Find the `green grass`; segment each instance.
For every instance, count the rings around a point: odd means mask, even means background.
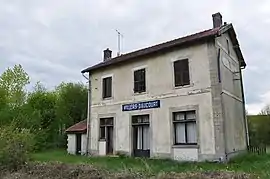
[[[123,170],[129,170],[143,172],[159,173],[162,172],[176,172],[209,171],[220,171],[220,170],[244,172],[257,174],[263,178],[270,178],[270,154],[262,155],[246,155],[240,156],[236,158],[227,164],[209,163],[208,162],[198,163],[178,162],[170,160],[144,159],[139,158],[119,157],[91,157],[81,156],[69,155],[64,151],[47,151],[49,152],[37,153],[33,154],[32,157],[34,161],[45,162],[57,161],[60,162],[74,164],[90,164],[94,166],[99,167],[115,172]]]

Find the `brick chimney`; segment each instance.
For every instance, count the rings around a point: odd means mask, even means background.
[[[212,15],[213,21],[213,28],[221,27],[223,23],[222,20],[222,16],[219,12],[217,13],[216,13]]]
[[[107,61],[111,59],[112,55],[112,51],[108,48],[102,52],[104,52],[104,57],[103,61]]]

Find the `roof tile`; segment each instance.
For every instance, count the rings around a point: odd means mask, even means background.
[[[164,43],[159,44],[149,47],[122,55],[111,59],[111,60],[106,61],[99,63],[95,65],[82,70],[82,73],[88,72],[101,68],[115,64],[126,61],[126,60],[133,59],[137,57],[150,54],[158,51],[185,44],[189,42],[192,42],[200,40],[217,35],[220,29],[219,27],[217,28],[209,29],[201,32],[190,35],[172,40]]]
[[[68,133],[86,133],[87,129],[87,122],[88,121],[84,120],[82,121],[81,121],[70,127],[65,131]]]

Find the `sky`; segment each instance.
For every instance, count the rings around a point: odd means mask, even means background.
[[[117,34],[115,30],[118,29],[123,35],[121,52],[125,53],[207,29],[212,28],[212,13],[220,12],[223,16],[223,20],[234,25],[247,66],[243,73],[247,109],[250,114],[257,114],[265,105],[270,104],[270,59],[270,32],[270,1],[264,0],[257,1],[253,0],[229,0],[225,1],[207,0],[202,1],[188,0],[151,0],[147,1],[142,0],[29,0],[0,0],[0,74],[8,68],[20,63],[30,76],[32,85],[40,80],[48,89],[53,88],[63,81],[68,82],[86,82],[80,73],[82,69],[102,61],[103,50],[109,47],[115,57],[117,50]]]

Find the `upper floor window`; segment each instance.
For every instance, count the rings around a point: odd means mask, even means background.
[[[197,137],[196,122],[196,118],[195,111],[186,111],[184,112],[177,112],[173,113],[173,117],[174,133],[174,144],[177,145],[196,145],[197,143]]]
[[[140,69],[135,71],[134,72],[134,92],[137,93],[145,92],[146,90],[145,71],[146,73],[145,69]]]
[[[174,62],[174,73],[175,87],[181,86],[188,85],[190,84],[189,67],[188,63],[188,59],[183,59],[185,60],[179,60]]]
[[[107,78],[103,78],[103,86],[102,84],[103,88],[103,98],[107,98],[112,97],[112,77],[105,77]]]

